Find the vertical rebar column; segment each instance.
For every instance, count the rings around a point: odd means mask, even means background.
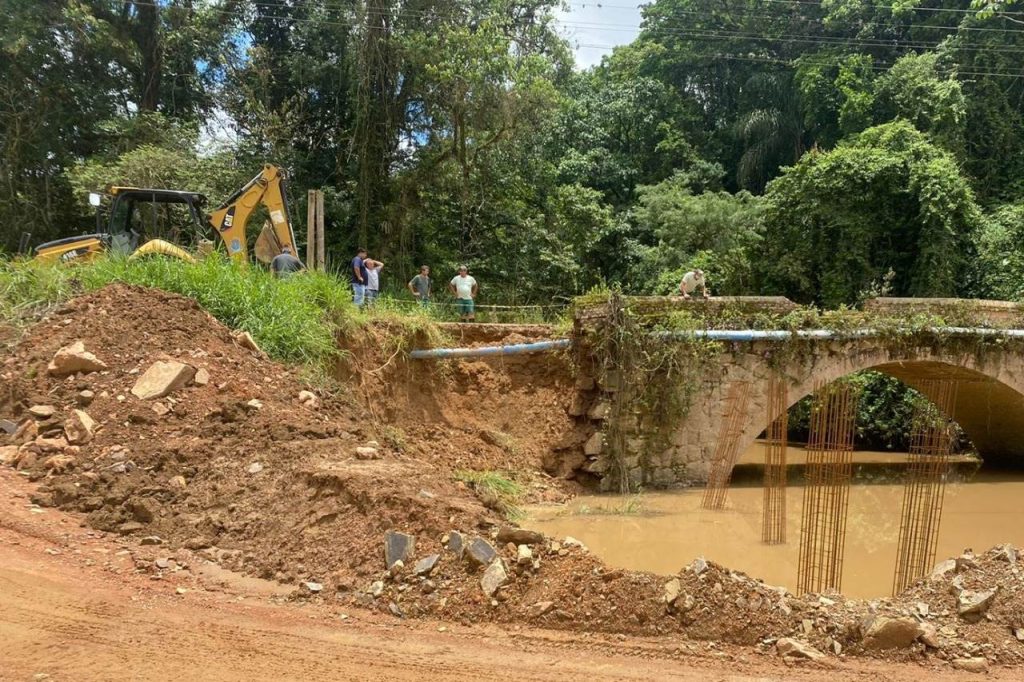
[[[806,478],[802,512],[797,584],[799,592],[821,592],[828,589],[839,591],[841,587],[852,462],[853,439],[858,395],[850,383],[840,381],[830,384],[816,384],[807,449]]]
[[[785,378],[773,373],[769,381],[767,408],[768,427],[766,434],[767,438],[764,467],[762,541],[767,544],[782,544],[786,542],[786,496],[787,474],[788,392],[788,387]]]
[[[931,398],[933,402],[918,401],[914,411],[901,515],[900,531],[893,585],[893,595],[898,594],[927,572],[934,563],[943,504],[945,484],[954,437],[953,426],[950,419],[956,399],[956,383],[946,380],[928,380],[919,386],[920,390]]]
[[[743,430],[749,395],[749,382],[734,382],[731,386],[725,402],[725,408],[715,451],[711,465],[707,484],[702,499],[702,507],[706,509],[720,509],[724,508],[732,471],[737,459],[738,442]]]

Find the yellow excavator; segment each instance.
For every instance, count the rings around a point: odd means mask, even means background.
[[[207,198],[199,193],[187,191],[116,186],[108,187],[105,193],[90,193],[90,203],[97,208],[97,233],[65,238],[41,244],[35,248],[37,260],[48,262],[66,262],[92,258],[107,251],[129,254],[134,257],[150,254],[162,254],[190,261],[196,260],[186,246],[199,253],[204,251],[203,232],[212,227],[233,259],[248,263],[246,225],[254,209],[262,203],[268,209],[269,219],[256,242],[255,249],[258,259],[267,263],[287,245],[297,257],[294,233],[288,211],[284,172],[274,165],[266,164],[263,170],[208,215],[202,213]],[[101,229],[104,200],[110,200],[106,230]]]

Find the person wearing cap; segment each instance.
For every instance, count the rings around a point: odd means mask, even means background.
[[[679,285],[679,291],[684,299],[690,299],[693,292],[700,288],[703,296],[706,300],[710,296],[703,271],[699,268],[695,268],[684,275]]]
[[[281,253],[273,258],[270,267],[271,271],[275,277],[284,278],[302,270],[304,266],[293,254],[290,245],[284,245],[281,250]]]
[[[474,300],[478,292],[478,282],[468,272],[468,267],[460,264],[458,274],[449,282],[449,290],[457,298],[457,306],[460,317],[460,322],[473,321],[475,317],[474,312]]]

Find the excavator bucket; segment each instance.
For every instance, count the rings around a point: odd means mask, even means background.
[[[282,250],[281,245],[270,221],[265,221],[261,231],[255,243],[254,248],[256,259],[265,264],[269,264]]]

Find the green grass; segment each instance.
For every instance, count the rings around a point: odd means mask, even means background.
[[[494,506],[508,519],[513,521],[522,518],[524,514],[519,504],[524,492],[523,486],[504,473],[495,471],[458,470],[454,474],[454,478],[465,483],[475,490],[487,506]]]
[[[415,341],[432,342],[443,340],[432,317],[422,311],[399,311],[383,304],[371,311],[359,311],[352,305],[349,284],[328,273],[305,273],[280,281],[259,267],[243,267],[215,254],[196,264],[165,258],[128,259],[109,255],[89,263],[62,266],[23,261],[0,261],[0,319],[14,325],[31,322],[37,313],[76,295],[92,291],[115,282],[157,288],[195,299],[204,309],[230,328],[246,330],[271,357],[323,371],[340,355],[337,336],[364,331],[368,325],[388,325],[388,350],[398,352],[409,350]]]
[[[582,505],[571,514],[574,515],[610,515],[631,516],[644,514],[646,511],[641,491],[631,495],[622,497],[615,505],[604,505],[592,507],[587,505]]]

